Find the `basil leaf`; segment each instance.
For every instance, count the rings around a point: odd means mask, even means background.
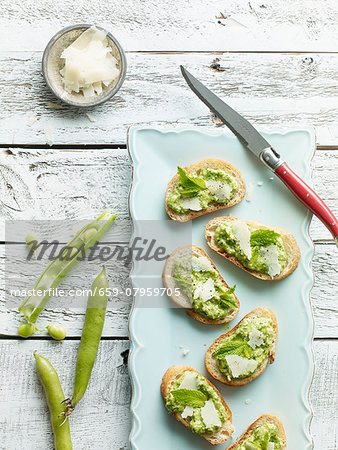
[[[251,233],[250,242],[251,246],[257,246],[266,247],[272,244],[275,244],[277,239],[280,237],[280,234],[272,230],[263,229],[260,229],[256,230]]]
[[[201,190],[205,189],[206,186],[205,181],[197,177],[192,177],[188,175],[186,171],[182,168],[178,166],[177,171],[177,172],[179,176],[180,183],[182,186],[187,192],[191,194],[193,192],[197,193]]]
[[[179,389],[171,391],[171,393],[174,397],[175,400],[185,405],[195,407],[203,407],[207,398],[207,397],[203,392],[196,390],[182,389]]]

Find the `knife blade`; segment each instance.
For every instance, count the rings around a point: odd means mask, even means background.
[[[238,138],[242,143],[246,147],[260,159],[269,169],[273,171],[293,194],[300,201],[314,214],[318,217],[331,233],[338,248],[338,222],[334,215],[323,201],[298,175],[294,173],[286,163],[259,132],[254,128],[252,124],[228,105],[199,81],[182,66],[180,66],[182,74],[188,85],[201,101],[207,105]]]

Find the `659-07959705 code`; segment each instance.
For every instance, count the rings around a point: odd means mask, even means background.
[[[129,287],[124,290],[121,290],[117,288],[113,288],[109,290],[112,296],[116,296],[122,294],[124,294],[128,296],[134,295],[147,296],[162,296],[166,295],[171,296],[174,294],[176,295],[180,295],[180,289],[178,288],[173,289],[169,288],[155,288],[147,287],[149,288],[137,287]]]

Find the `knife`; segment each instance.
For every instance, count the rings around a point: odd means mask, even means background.
[[[191,89],[216,115],[238,137],[242,144],[258,157],[269,169],[273,171],[293,194],[300,201],[314,214],[318,217],[329,230],[338,246],[338,223],[336,218],[327,206],[315,192],[296,174],[291,169],[258,131],[243,117],[224,102],[201,83],[182,66],[180,66],[184,78]]]

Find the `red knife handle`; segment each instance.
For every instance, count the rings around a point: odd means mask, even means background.
[[[281,164],[275,171],[276,174],[296,197],[322,221],[332,234],[334,238],[338,238],[338,225],[337,220],[333,214],[327,206],[315,192],[296,174],[292,171],[286,163]]]

